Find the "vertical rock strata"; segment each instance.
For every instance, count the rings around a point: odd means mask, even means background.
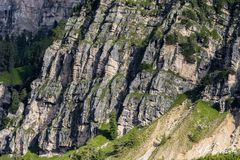
[[[53,26],[55,22],[57,22],[67,17],[71,13],[72,7],[77,0],[0,0],[0,35],[3,36],[18,35],[24,31],[33,32],[37,32],[39,29]]]
[[[190,7],[190,3],[183,3],[177,0],[149,1],[149,4],[134,2],[130,3],[125,0],[95,0],[87,1],[81,5],[81,11],[76,15],[69,18],[65,28],[65,34],[62,39],[55,41],[46,51],[41,76],[32,83],[32,91],[29,103],[25,109],[24,116],[17,126],[0,131],[0,151],[6,153],[25,154],[29,148],[36,147],[40,153],[61,152],[76,148],[84,144],[88,139],[96,134],[96,129],[101,123],[106,122],[113,111],[117,113],[119,128],[119,132],[123,134],[133,127],[146,125],[162,115],[170,108],[177,95],[187,92],[202,92],[205,98],[218,102],[223,110],[225,101],[230,97],[238,94],[238,84],[239,40],[239,24],[240,10],[238,5],[231,8],[225,8],[224,13],[220,15],[212,14],[209,22],[204,23],[194,22],[189,28],[182,22],[185,16],[184,11]],[[212,32],[212,28],[216,28],[216,37],[210,37],[208,44],[200,40],[196,40],[199,50],[190,49],[192,54],[189,58],[185,53],[184,48],[185,39],[190,39],[193,34],[199,33],[204,24]],[[177,42],[173,42],[168,38],[172,35],[179,38]],[[227,72],[221,77],[215,77],[223,71]],[[212,5],[210,0],[208,6]],[[200,87],[200,91],[195,89]]]

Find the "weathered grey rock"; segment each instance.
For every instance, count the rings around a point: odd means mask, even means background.
[[[10,104],[11,100],[10,101],[11,97],[11,94],[8,88],[2,84],[0,84],[0,106],[2,106],[6,104]]]
[[[0,126],[2,125],[3,121],[3,119],[7,116],[6,113],[7,115],[6,109],[9,104],[10,106],[11,100],[11,94],[8,88],[2,84],[0,84]]]
[[[79,2],[79,0],[0,0],[0,35],[3,36],[22,33],[24,30],[30,32],[37,32],[40,28],[44,28],[52,27],[56,21],[57,22],[70,15],[73,6],[75,2]]]
[[[63,38],[54,42],[46,51],[43,61],[42,72],[38,79],[33,82],[31,96],[28,104],[25,108],[25,117],[13,135],[10,129],[0,131],[0,137],[1,143],[0,148],[1,152],[20,154],[25,154],[30,146],[39,147],[39,153],[63,152],[81,146],[91,137],[96,135],[96,129],[103,123],[107,121],[112,112],[116,112],[118,116],[119,133],[123,134],[135,126],[142,126],[148,124],[166,112],[172,105],[177,95],[194,89],[200,85],[203,89],[196,91],[198,95],[202,95],[207,99],[220,103],[223,109],[226,98],[236,93],[229,90],[229,84],[235,85],[234,77],[230,82],[227,76],[220,77],[220,81],[211,81],[202,87],[202,82],[209,72],[212,65],[217,65],[219,69],[223,69],[233,62],[233,69],[238,70],[239,43],[234,39],[234,43],[225,44],[223,34],[218,41],[210,38],[209,47],[204,47],[204,44],[197,44],[202,47],[198,54],[193,52],[194,62],[189,63],[182,53],[181,47],[178,43],[174,44],[166,44],[166,36],[177,31],[180,35],[188,37],[194,33],[198,33],[200,29],[198,25],[187,28],[178,21],[183,17],[182,12],[188,4],[182,4],[178,1],[170,0],[155,2],[145,8],[133,5],[128,5],[123,1],[114,1],[110,0],[102,1],[88,1],[79,14],[68,19],[65,30],[65,34]],[[235,23],[231,24],[232,20],[237,23],[238,15],[233,20],[228,14],[223,17],[214,17],[224,20],[228,26],[216,24],[215,28],[221,33],[229,31],[229,37],[233,38],[239,28]],[[221,50],[221,46],[228,48],[228,52]],[[221,56],[226,52],[228,56]],[[236,9],[236,14],[240,12]]]

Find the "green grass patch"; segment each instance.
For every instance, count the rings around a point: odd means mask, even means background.
[[[191,149],[192,149],[193,145],[201,140],[202,140],[212,135],[212,134],[216,129],[223,121],[228,113],[221,113],[217,111],[217,110],[213,108],[211,103],[200,100],[198,102],[197,100],[195,107],[188,108],[190,107],[187,106],[191,106],[195,105],[189,102],[185,105],[180,107],[183,109],[184,106],[185,110],[181,112],[185,114],[181,116],[181,121],[173,127],[171,132],[168,136],[163,135],[161,139],[160,144],[157,148],[153,153],[150,159],[155,159],[159,157],[162,157],[162,151],[164,154],[166,150],[174,148],[174,152],[185,153]],[[179,95],[176,101],[179,102],[175,104],[180,104],[186,97],[183,95]],[[170,115],[174,116],[174,114]]]
[[[202,101],[198,101],[198,102],[195,108],[193,109],[191,117],[189,121],[189,132],[188,137],[191,142],[197,142],[200,140],[214,129],[214,126],[219,126],[216,124],[220,124],[225,117],[226,115],[226,113],[220,113],[215,109],[213,108],[211,103]]]
[[[188,98],[186,94],[181,94],[179,95],[178,95],[174,102],[173,101],[172,107],[179,106],[180,105]]]
[[[149,137],[156,126],[157,122],[156,124],[157,120],[150,125],[140,128],[136,127],[132,129],[125,135],[121,137],[120,138],[110,142],[106,147],[101,150],[107,157],[110,157],[110,159],[120,159],[118,160],[125,159],[131,159],[136,155],[139,150]]]
[[[157,70],[153,68],[155,67],[151,64],[146,63],[142,63],[140,66],[141,70],[143,71],[150,72],[151,73],[156,71]]]
[[[104,136],[108,139],[111,139],[110,132],[110,123],[104,123],[102,124],[101,125],[101,126],[98,130],[98,132],[99,134]]]
[[[70,151],[60,156],[54,156],[49,158],[45,157],[41,157],[38,155],[34,153],[28,152],[25,156],[21,157],[10,157],[6,155],[0,157],[0,160],[47,160],[73,160],[81,156],[82,155],[84,155],[84,157],[88,156],[88,155],[85,154],[89,154],[89,156],[90,158],[90,155],[96,154],[98,157],[98,152],[97,148],[101,146],[109,141],[107,138],[102,135],[99,135],[89,140],[85,146],[81,147],[80,148],[76,150]]]
[[[1,82],[7,85],[21,85],[27,80],[30,75],[31,77],[31,75],[33,71],[32,72],[32,67],[28,66],[24,66],[22,67],[14,68],[9,72],[7,71],[0,73],[0,82]]]
[[[139,99],[145,96],[150,96],[150,94],[148,93],[140,92],[136,91],[138,92],[133,92],[129,94],[130,99],[131,98],[135,98]]]
[[[212,155],[208,155],[204,157],[197,159],[200,160],[240,160],[240,154],[238,153],[227,153],[225,154]]]
[[[139,1],[131,0],[124,0],[126,4],[126,5],[133,6],[148,7],[150,7],[152,3],[152,0],[137,0]]]
[[[88,145],[93,145],[91,146],[97,147],[101,146],[110,140],[106,139],[108,138],[102,135],[99,135],[95,137],[88,142]]]

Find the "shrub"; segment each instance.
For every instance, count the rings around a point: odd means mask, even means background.
[[[112,114],[110,118],[110,124],[109,122],[110,126],[110,138],[113,140],[117,138],[118,134],[118,129],[117,120],[116,113],[112,113]]]
[[[2,122],[0,122],[0,130],[4,129],[10,122],[11,121],[10,118],[6,117],[2,119]]]
[[[21,101],[25,101],[27,98],[28,94],[25,88],[23,89],[21,90],[23,91],[21,91],[19,96]]]
[[[79,14],[81,10],[81,6],[82,5],[78,4],[74,6],[73,9],[73,13],[78,14]]]
[[[175,33],[173,33],[168,35],[167,34],[166,40],[166,44],[171,45],[173,45],[177,43],[177,37]]]
[[[62,39],[65,33],[65,30],[66,20],[64,20],[60,21],[57,25],[57,27],[52,30],[53,32],[53,36],[54,34],[55,39]]]
[[[140,67],[141,69],[142,70],[152,72],[150,71],[154,71],[154,68],[152,64],[144,63],[142,63]]]
[[[195,57],[193,55],[194,53],[198,53],[202,50],[201,49],[198,45],[196,41],[196,38],[194,33],[192,36],[191,34],[191,36],[187,38],[187,42],[184,42],[179,44],[181,48],[181,52],[187,62],[192,63],[196,62],[195,61]]]
[[[209,42],[210,32],[204,25],[201,29],[201,31],[197,34],[198,36],[198,38],[200,42],[201,43],[206,47],[208,47]]]
[[[221,11],[224,6],[224,5],[228,4],[232,4],[231,5],[236,3],[240,3],[240,0],[214,0],[214,6],[215,10],[217,13],[221,13]]]
[[[220,39],[220,36],[216,29],[214,29],[210,34],[213,39],[216,40]]]
[[[180,23],[180,24],[184,25],[188,30],[192,25],[193,27],[193,22],[189,19],[182,19]]]
[[[217,13],[220,13],[221,11],[221,10],[225,4],[227,0],[215,0],[214,3],[214,7]]]
[[[167,138],[165,134],[164,134],[161,139],[159,146],[160,144],[160,146],[165,144],[169,138],[168,136]]]
[[[182,14],[184,15],[182,16],[186,16],[185,17],[194,21],[198,21],[198,18],[195,12],[191,9],[185,9]]]
[[[117,140],[118,141],[114,144],[113,148],[114,146],[114,150],[113,152],[114,154],[118,154],[124,151],[124,149],[131,148],[136,145],[138,144],[138,136],[136,135],[136,131],[132,130],[133,131],[130,131],[127,137]]]
[[[240,157],[239,153],[228,153],[224,154],[212,155],[208,155],[204,157],[197,159],[200,160],[236,160],[240,159]]]
[[[11,104],[9,110],[9,112],[15,114],[17,111],[19,106],[20,100],[18,92],[15,90],[13,90],[12,93]]]
[[[131,6],[138,6],[146,8],[150,7],[152,2],[150,1],[152,0],[125,0],[126,5]]]
[[[204,25],[201,29],[201,30],[198,34],[197,32],[199,42],[203,44],[203,46],[208,47],[210,37],[211,38],[214,40],[216,40],[220,39],[220,35],[218,33],[216,29],[215,29],[211,31],[205,26]]]
[[[194,134],[189,134],[188,137],[191,142],[195,143],[199,141],[200,137],[198,134],[198,133]]]
[[[157,40],[161,40],[163,37],[163,31],[162,30],[158,28],[155,33],[154,36],[155,39]]]
[[[102,160],[106,159],[105,154],[100,150],[99,150],[92,146],[85,146],[87,147],[83,147],[80,151],[80,153],[71,155],[71,160]]]

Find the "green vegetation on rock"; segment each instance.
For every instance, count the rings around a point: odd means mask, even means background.
[[[116,139],[118,135],[118,131],[117,118],[116,113],[112,113],[110,119],[109,126],[110,124],[110,137],[112,140]]]
[[[150,94],[149,93],[145,93],[138,91],[134,92],[133,92],[129,94],[129,97],[132,98],[138,98],[138,99],[143,97],[146,96],[150,96]]]
[[[151,124],[153,125],[142,127],[144,128],[135,128],[131,129],[128,133],[121,137],[117,139],[111,141],[110,142],[108,138],[101,134],[91,139],[83,146],[76,150],[70,151],[60,156],[56,156],[50,157],[52,158],[41,157],[36,154],[29,152],[24,156],[22,157],[12,157],[5,155],[0,157],[0,160],[44,160],[48,159],[49,160],[102,160],[107,158],[105,157],[111,157],[111,159],[123,159],[132,155],[128,155],[132,151],[137,148],[140,148],[143,143],[144,145],[144,142],[149,136],[152,131],[155,127],[156,123]],[[108,124],[103,124],[100,130],[104,130],[108,132],[109,132],[110,125]]]
[[[193,34],[189,37],[187,37],[187,40],[180,43],[179,45],[181,48],[181,52],[187,62],[191,63],[195,63],[196,60],[194,55],[195,53],[199,53],[201,51],[201,47],[198,44],[196,40],[196,36],[197,35]]]
[[[187,95],[185,94],[180,94],[180,96],[179,94],[172,105],[172,107],[173,107],[177,106],[182,105],[183,102],[187,99]]]
[[[56,23],[54,29],[48,32],[41,31],[33,37],[30,33],[24,33],[16,38],[14,39],[7,38],[6,40],[0,40],[0,82],[9,85],[23,85],[28,80],[39,75],[36,74],[39,72],[45,50],[52,44],[53,40],[58,39],[62,39],[65,32],[64,31],[66,21],[63,20],[58,23]]]
[[[11,85],[20,85],[24,84],[24,83],[33,73],[32,67],[30,66],[24,66],[22,67],[14,68],[9,71],[5,71],[1,73],[0,74],[0,82],[3,82],[4,84]]]
[[[194,21],[198,21],[198,18],[196,13],[194,12],[196,11],[191,10],[193,9],[188,8],[182,11],[184,12],[182,13],[183,15],[184,16],[189,19],[193,20]]]
[[[195,143],[202,139],[205,136],[215,127],[212,126],[218,126],[215,124],[217,124],[222,121],[226,114],[224,112],[223,114],[218,112],[217,110],[213,108],[211,103],[202,101],[198,101],[197,104],[192,113],[192,117],[189,122],[191,128],[189,128],[189,132],[188,136],[189,140]]]
[[[200,160],[240,160],[240,154],[238,153],[227,153],[225,154],[212,155],[208,155],[204,157],[197,159]]]
[[[4,118],[3,118],[0,124],[0,130],[4,129],[11,121],[10,118],[6,117]]]
[[[67,21],[65,20],[61,20],[63,21],[60,21],[52,31],[53,31],[53,37],[56,39],[62,39],[65,33],[65,26]]]
[[[10,104],[9,112],[15,114],[17,112],[19,105],[20,101],[19,94],[16,90],[13,90],[12,93],[11,106]]]
[[[156,126],[155,121],[152,125],[141,128],[135,128],[131,129],[128,133],[121,137],[111,140],[111,123],[103,123],[99,129],[99,135],[91,139],[83,146],[76,150],[70,151],[60,156],[55,156],[47,159],[52,160],[82,160],[80,159],[89,160],[102,160],[107,158],[119,160],[124,159],[131,159],[131,157],[134,157],[135,152],[139,151],[146,141],[151,135]],[[220,113],[212,107],[211,103],[202,101],[198,101],[195,107],[191,111],[181,124],[181,125],[176,128],[172,135],[163,135],[160,142],[158,147],[165,147],[176,141],[176,138],[184,144],[184,145],[186,139],[189,146],[210,135],[213,130],[221,123],[224,118],[226,114],[224,113]],[[25,156],[12,158],[5,156],[0,157],[0,160],[39,160],[43,160],[47,158],[45,158],[29,152]],[[183,94],[177,97],[174,103],[175,106],[181,105],[187,98],[187,96]],[[158,120],[164,121],[164,116]],[[115,115],[111,117],[115,119]],[[230,155],[227,156],[230,157]]]
[[[178,41],[178,39],[176,38],[178,38],[176,34],[174,33],[170,34],[169,33],[166,37],[166,44],[171,45],[173,45],[177,43]]]
[[[125,0],[125,3],[130,6],[135,6],[148,7],[152,4],[152,0]]]
[[[154,72],[157,70],[153,68],[155,67],[151,64],[146,63],[142,63],[140,67],[141,69],[142,70],[148,72]]]

